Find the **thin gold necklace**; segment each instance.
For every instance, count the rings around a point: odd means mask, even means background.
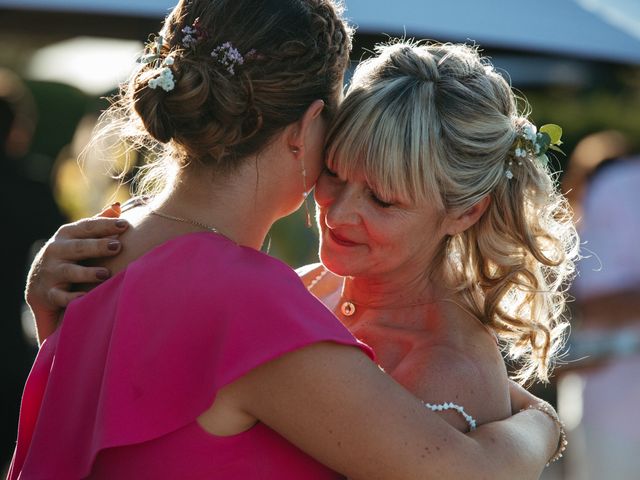
[[[369,309],[388,310],[392,310],[406,308],[434,303],[433,301],[427,301],[425,302],[415,302],[406,304],[376,307],[370,305],[360,304],[360,307]],[[356,313],[357,307],[356,308],[357,303],[351,300],[344,300],[339,303],[340,312],[346,317],[352,316]],[[315,286],[321,281],[328,271],[324,266],[323,269],[310,283],[307,288],[311,293]],[[343,291],[340,296],[342,300],[344,295]]]
[[[378,306],[369,304],[370,305],[355,302],[349,299],[345,299],[340,305],[340,312],[346,317],[353,316],[356,312],[358,307],[365,309],[380,310],[395,310],[420,306],[433,304],[436,303],[432,300],[425,301],[409,302],[405,304],[383,305]],[[344,298],[344,283],[341,294],[341,298]]]
[[[351,300],[344,300],[340,305],[340,311],[344,316],[349,317],[355,314],[357,309],[357,306],[362,309],[377,310],[397,310],[414,307],[427,305],[431,305],[435,303],[433,300],[408,303],[406,304],[401,304],[382,306],[369,305],[356,303]]]
[[[163,218],[179,222],[186,223],[196,226],[203,229],[208,230],[215,233],[219,233],[217,229],[213,227],[198,221],[186,218],[177,217],[161,212],[157,210],[151,209],[150,213],[158,216]]]

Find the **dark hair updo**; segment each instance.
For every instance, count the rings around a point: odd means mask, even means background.
[[[232,171],[245,158],[259,152],[279,130],[299,119],[314,100],[321,99],[326,103],[325,114],[330,115],[336,108],[342,92],[342,81],[349,59],[352,32],[341,18],[341,6],[332,0],[181,0],[167,17],[160,35],[163,39],[145,52],[157,56],[156,60],[141,64],[121,93],[116,110],[125,110],[129,126],[136,125],[135,134],[128,128],[128,136],[148,146],[160,146],[182,165],[195,161],[214,166],[220,172]],[[211,53],[224,44],[232,45],[243,58],[242,64],[236,64],[232,72]],[[164,68],[169,68],[174,82],[173,88],[168,91],[150,86],[150,81],[159,77]],[[192,42],[184,38],[195,25],[198,32]],[[166,61],[169,56],[174,62],[167,67]]]

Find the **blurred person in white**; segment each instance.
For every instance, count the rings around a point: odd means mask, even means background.
[[[624,133],[614,129],[600,131],[590,134],[581,139],[572,152],[567,166],[562,178],[562,189],[574,213],[574,218],[578,219],[582,217],[582,204],[589,179],[600,164],[610,159],[626,157],[633,151],[630,141]]]
[[[626,480],[637,479],[640,471],[640,416],[637,411],[640,400],[640,251],[637,247],[637,240],[640,235],[640,156],[603,161],[592,175],[586,186],[582,207],[582,218],[578,223],[585,256],[578,265],[578,274],[573,285],[579,322],[572,333],[573,342],[571,356],[579,360],[574,365],[589,368],[577,368],[561,378],[558,388],[560,414],[566,420],[573,446],[567,454],[567,480],[598,480],[605,479]]]

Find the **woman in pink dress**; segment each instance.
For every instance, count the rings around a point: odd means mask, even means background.
[[[115,276],[70,304],[60,325],[41,323],[40,337],[45,338],[25,388],[18,437],[10,478],[337,478],[535,478],[557,447],[559,427],[544,413],[535,408],[481,427],[468,435],[458,432],[378,368],[368,347],[358,342],[328,309],[309,294],[292,269],[258,251],[272,222],[298,208],[321,171],[325,126],[338,102],[349,50],[350,35],[329,1],[191,1],[181,2],[169,16],[160,37],[149,47],[120,102],[128,115],[125,132],[137,127],[145,144],[163,148],[150,178],[165,182],[149,202],[125,214],[130,226],[119,240],[106,240],[106,246],[125,247],[118,256],[105,259],[95,273],[108,268]],[[127,225],[102,219],[61,228],[58,239],[118,227],[122,233]],[[536,399],[514,389],[515,411]]]

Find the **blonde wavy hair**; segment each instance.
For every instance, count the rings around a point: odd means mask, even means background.
[[[537,161],[533,151],[525,159],[514,156],[514,144],[524,125],[529,124],[526,113],[517,113],[517,99],[508,83],[475,48],[467,45],[433,44],[397,41],[377,48],[377,56],[362,63],[356,70],[345,99],[327,137],[327,161],[330,166],[346,173],[364,172],[367,180],[382,197],[429,203],[436,206],[442,214],[466,211],[488,195],[492,197],[489,206],[477,223],[462,233],[444,238],[428,273],[444,279],[469,310],[497,333],[504,344],[508,355],[519,363],[515,378],[523,382],[535,378],[546,381],[563,344],[568,323],[564,316],[567,283],[573,274],[578,243],[571,213],[548,166]],[[513,178],[507,178],[507,169],[513,173]]]

